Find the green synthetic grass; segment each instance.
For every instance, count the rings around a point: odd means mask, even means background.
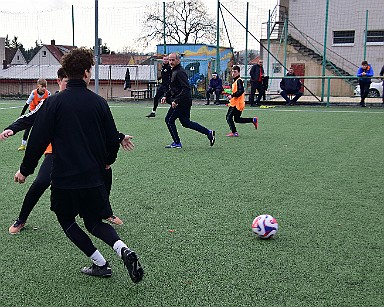
[[[119,104],[110,105],[119,130],[135,136],[135,150],[128,153],[121,151],[113,169],[112,206],[116,214],[124,220],[124,226],[117,228],[121,238],[140,255],[146,274],[142,283],[136,285],[131,282],[121,262],[110,248],[98,240],[92,240],[112,265],[113,275],[110,279],[100,279],[82,275],[78,270],[91,262],[64,236],[49,206],[49,190],[45,193],[29,218],[26,229],[16,236],[8,235],[8,227],[19,212],[22,200],[35,175],[31,176],[23,186],[12,182],[23,155],[16,150],[20,143],[21,133],[1,143],[1,205],[0,222],[2,235],[0,241],[1,279],[0,306],[383,306],[384,258],[383,244],[384,156],[384,109],[305,107],[262,109],[245,109],[243,116],[259,116],[259,130],[255,130],[252,124],[238,125],[239,138],[225,138],[229,130],[225,120],[226,106],[193,106],[191,119],[216,130],[217,142],[212,148],[205,136],[178,126],[184,149],[163,149],[171,140],[164,122],[166,109],[160,108],[154,120],[143,117],[150,111],[151,104]],[[279,222],[279,232],[273,240],[262,241],[253,235],[250,226],[255,216],[266,213],[273,215]],[[0,101],[0,128],[4,128],[19,115],[20,109],[8,109],[25,102]]]

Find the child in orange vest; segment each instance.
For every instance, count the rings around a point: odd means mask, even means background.
[[[250,118],[245,118],[241,117],[243,111],[245,106],[245,97],[243,81],[240,77],[240,67],[236,65],[232,67],[232,73],[233,81],[231,93],[228,96],[229,102],[228,104],[229,108],[226,117],[227,122],[232,132],[226,135],[229,137],[237,137],[239,136],[234,122],[239,123],[253,123],[256,129],[258,128],[258,117]]]
[[[25,105],[22,110],[21,115],[23,115],[27,109],[29,107],[29,111],[33,111],[39,103],[42,100],[47,98],[50,94],[50,93],[47,89],[47,82],[44,78],[39,78],[37,81],[37,88],[31,92],[30,96],[27,100]],[[26,148],[27,141],[30,131],[30,129],[26,129],[24,133],[21,146],[18,149],[18,151],[24,151]]]

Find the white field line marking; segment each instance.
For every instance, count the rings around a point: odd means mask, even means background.
[[[331,113],[355,113],[384,114],[384,110],[380,111],[352,110],[331,110],[309,109],[289,109],[271,108],[265,109],[251,108],[253,109],[248,108],[244,110],[250,110],[264,112],[264,111],[277,112],[308,112]],[[222,106],[220,107],[204,107],[192,106],[192,110],[213,110],[224,109]],[[110,105],[111,108],[119,108],[128,107],[128,105]],[[170,107],[168,106],[158,106],[158,109],[167,109]],[[152,110],[152,106],[142,106],[142,108],[148,109]],[[226,109],[227,111],[227,107],[225,107],[225,111]]]
[[[0,110],[3,110],[16,109],[22,108],[24,106],[13,106],[11,107],[0,107]]]

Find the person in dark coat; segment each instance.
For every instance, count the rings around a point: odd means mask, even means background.
[[[171,105],[165,118],[165,121],[173,141],[171,144],[166,146],[166,148],[177,148],[181,150],[182,146],[175,122],[178,118],[182,126],[196,131],[207,136],[211,146],[213,146],[215,142],[215,130],[210,130],[196,122],[190,121],[190,114],[192,103],[191,89],[186,71],[180,64],[181,60],[180,54],[176,53],[171,53],[169,56],[169,62],[172,68],[172,75],[169,90],[161,100],[162,105],[166,102]]]
[[[131,88],[131,86],[130,73],[129,68],[127,68],[124,81],[124,90],[129,89],[127,88]]]
[[[302,85],[299,78],[287,78],[283,77],[280,83],[280,86],[281,90],[280,94],[285,100],[286,101],[286,105],[294,105],[297,101],[303,94],[300,90]],[[291,77],[292,77],[296,76],[292,67],[290,67],[286,75],[286,76]],[[290,95],[295,95],[293,99],[292,100],[287,96]]]
[[[209,87],[206,93],[206,98],[207,100],[206,105],[209,105],[210,101],[210,93],[211,95],[214,91],[216,98],[216,105],[219,105],[219,99],[222,92],[223,91],[222,80],[215,71],[212,75],[212,79],[211,77],[209,84]]]
[[[250,71],[250,76],[251,90],[249,98],[249,101],[252,107],[255,107],[260,105],[261,98],[263,97],[265,92],[265,88],[263,83],[264,73],[263,64],[263,60],[259,59],[257,64],[253,65]],[[257,89],[258,93],[258,95],[255,103],[254,98]]]
[[[165,94],[168,90],[171,79],[171,73],[172,75],[171,67],[169,63],[169,59],[167,55],[163,57],[163,62],[161,70],[161,82],[157,89],[154,99],[154,105],[152,111],[147,115],[145,116],[148,118],[155,117],[159,101]]]
[[[368,95],[371,82],[371,77],[374,76],[374,72],[371,63],[370,65],[367,61],[363,61],[357,72],[356,76],[361,78],[359,78],[360,94],[361,98],[360,105],[362,107],[366,107],[365,100]]]
[[[119,145],[119,133],[116,128],[114,120],[107,101],[87,88],[92,75],[91,70],[94,63],[94,56],[91,50],[83,48],[75,48],[63,56],[61,60],[62,66],[68,77],[67,89],[49,97],[41,107],[35,121],[30,137],[30,142],[19,170],[14,177],[15,182],[24,183],[27,176],[33,174],[39,160],[50,142],[52,145],[53,159],[51,173],[51,209],[55,214],[59,223],[67,237],[92,261],[92,265],[81,270],[84,274],[101,277],[109,277],[113,274],[111,268],[107,261],[75,219],[77,215],[81,217],[88,232],[101,240],[111,247],[122,260],[132,281],[136,283],[142,280],[144,273],[136,253],[132,250],[122,241],[114,228],[101,220],[108,204],[108,196],[104,179],[105,168],[115,162]]]

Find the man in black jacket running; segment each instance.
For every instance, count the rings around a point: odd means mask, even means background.
[[[165,97],[162,98],[161,103],[168,102],[171,106],[166,116],[165,121],[173,141],[170,145],[166,146],[166,148],[182,148],[182,146],[177,130],[175,122],[177,118],[178,118],[184,127],[194,130],[206,135],[210,142],[210,146],[213,146],[215,142],[215,130],[209,130],[197,123],[190,120],[190,112],[192,104],[191,89],[188,81],[188,77],[186,72],[180,63],[181,59],[179,53],[171,53],[169,56],[169,61],[172,68],[172,74],[170,88]]]

